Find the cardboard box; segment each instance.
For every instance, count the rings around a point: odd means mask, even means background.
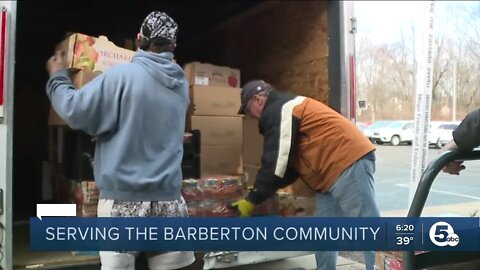
[[[80,88],[84,85],[92,80],[102,72],[97,71],[93,72],[88,70],[72,69],[68,71],[73,84],[77,89]],[[50,107],[49,113],[48,124],[50,126],[64,126],[68,124],[57,114],[53,108],[54,107]]]
[[[92,71],[99,71],[103,72],[112,66],[124,63],[129,63],[135,52],[134,51],[125,49],[117,46],[111,42],[104,36],[94,37],[78,33],[74,33],[68,37],[57,46],[57,49],[65,51],[65,60],[69,68],[73,68],[86,69]]]
[[[98,71],[94,71],[94,72],[88,70],[74,69],[70,69],[69,71],[70,77],[74,86],[78,89],[94,79],[94,78],[102,73],[103,72]]]
[[[93,204],[97,204],[99,199],[99,191],[96,187],[95,181],[80,181],[70,180],[70,185],[71,189],[70,194],[70,200],[77,204],[86,204],[84,205]]]
[[[57,46],[57,49],[65,52],[65,60],[71,72],[70,76],[73,84],[76,88],[80,88],[102,72],[115,65],[120,64],[129,63],[135,52],[133,51],[118,47],[104,36],[94,37],[78,33],[74,33],[69,36]],[[48,125],[53,126],[59,126],[68,125],[58,115],[53,108],[50,108]]]
[[[242,148],[242,145],[232,145],[228,146],[201,146],[201,175],[202,177],[214,174],[232,174],[234,175],[243,174]]]
[[[241,145],[243,141],[242,116],[229,116],[225,117],[221,116],[191,116],[191,126],[192,130],[196,129],[200,130],[201,134],[201,146],[216,145]]]
[[[223,66],[216,66],[208,63],[193,62],[187,63],[184,67],[185,75],[190,85],[220,86],[223,87],[240,87],[240,71],[241,70]]]
[[[242,89],[238,88],[220,87],[203,86],[193,86],[190,90],[191,107],[190,110],[189,115],[194,115],[227,116],[238,116],[238,111],[241,104],[240,94]]]
[[[246,164],[257,165],[261,165],[261,158],[263,151],[263,146],[264,140],[263,136],[259,133],[258,120],[253,118],[247,117],[243,117],[243,159]]]

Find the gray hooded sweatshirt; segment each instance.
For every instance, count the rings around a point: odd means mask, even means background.
[[[162,201],[179,199],[182,179],[181,166],[183,155],[183,138],[186,112],[189,102],[188,85],[181,67],[172,61],[173,53],[157,54],[138,50],[132,59],[131,63],[114,66],[78,90],[75,89],[66,71],[61,71],[51,75],[46,87],[48,96],[55,110],[72,128],[81,130],[97,138],[96,143],[94,177],[102,199],[109,199],[129,201]]]

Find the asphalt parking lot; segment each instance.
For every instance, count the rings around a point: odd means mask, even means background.
[[[405,145],[396,146],[386,145],[376,145],[377,162],[376,163],[375,184],[377,201],[382,214],[389,216],[394,215],[405,216],[408,205],[409,190],[412,153],[412,147]],[[458,176],[454,175],[450,175],[440,172],[436,178],[431,188],[425,207],[424,214],[431,215],[435,214],[444,215],[453,214],[465,216],[475,215],[475,212],[480,210],[480,161],[469,161],[465,163],[466,169]],[[438,156],[438,149],[429,149],[428,154],[429,162]]]

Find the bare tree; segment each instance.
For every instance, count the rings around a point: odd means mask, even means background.
[[[457,25],[456,31],[448,30],[445,25],[437,25],[434,37],[432,100],[432,120],[451,120],[452,112],[453,97],[457,95],[458,119],[467,112],[480,107],[480,54],[480,2],[468,2],[468,7],[460,5],[456,2],[450,2],[447,17],[435,19],[439,22],[448,21],[449,26],[453,23]],[[398,42],[381,44],[374,44],[368,40],[368,35],[357,40],[357,85],[362,97],[366,99],[374,110],[376,119],[409,119],[413,118],[415,103],[416,78],[418,63],[415,52],[416,51],[415,28],[413,24],[407,34],[402,33]],[[364,117],[374,118],[369,115]]]

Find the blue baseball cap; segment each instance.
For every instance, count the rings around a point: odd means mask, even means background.
[[[245,84],[242,89],[241,94],[241,106],[238,112],[238,114],[245,114],[245,109],[250,99],[257,94],[266,90],[272,89],[273,87],[269,84],[262,80],[254,80]]]

